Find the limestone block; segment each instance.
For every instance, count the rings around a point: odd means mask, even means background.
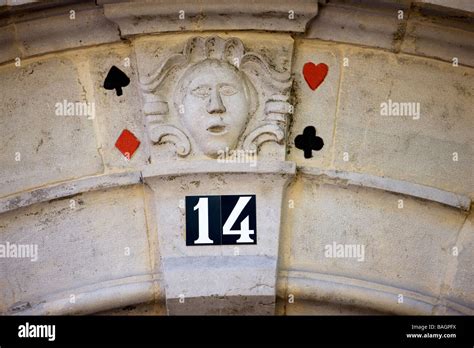
[[[30,3],[34,3],[37,1],[35,0],[2,0],[0,3],[1,6],[17,6]]]
[[[293,275],[294,279],[310,279],[313,274],[315,278],[308,290],[319,284],[320,292],[325,288],[326,294],[321,298],[353,295],[360,294],[360,301],[351,304],[371,303],[371,296],[379,297],[379,302],[388,308],[391,297],[391,311],[408,305],[408,299],[416,299],[422,313],[430,312],[440,292],[447,266],[446,260],[457,237],[457,233],[464,220],[464,214],[457,209],[372,189],[339,186],[319,182],[311,177],[304,176],[291,186],[284,199],[294,201],[293,208],[285,207],[286,220],[283,228],[280,252],[280,269],[285,270],[301,271],[302,275]],[[333,245],[359,245],[360,253],[332,255]],[[404,305],[397,305],[397,296],[401,292],[407,299]],[[399,199],[403,199],[403,208],[399,209]],[[359,293],[361,288],[366,288],[365,292]]]
[[[349,58],[349,66],[344,71],[341,84],[335,138],[334,167],[338,170],[366,173],[402,180],[434,187],[451,192],[473,196],[473,165],[472,130],[474,121],[471,116],[471,101],[474,90],[474,80],[469,69],[431,60],[364,49],[347,48],[343,54]],[[399,103],[411,103],[411,114],[407,116],[397,116],[394,102],[402,110]],[[383,105],[395,113],[382,115]]]
[[[289,150],[288,159],[295,162],[299,165],[307,165],[321,167],[330,167],[332,162],[335,120],[341,70],[343,58],[337,46],[309,40],[300,40],[297,44],[294,67],[294,77],[295,105],[293,119],[289,136],[288,146]],[[312,158],[306,159],[302,150],[295,147],[295,137],[303,132],[306,126],[314,126],[316,130],[316,135],[322,138],[325,146],[319,151],[313,151]],[[303,76],[303,66],[307,63],[313,63],[317,65],[323,63],[327,65],[329,69],[325,79],[314,92],[308,85]]]
[[[288,178],[284,175],[233,174],[213,173],[192,175],[153,177],[144,180],[154,193],[154,203],[160,252],[162,260],[166,289],[167,307],[170,314],[226,314],[248,313],[244,311],[254,304],[254,314],[272,314],[274,310],[277,259],[281,200],[284,186]],[[207,195],[237,195],[241,194],[256,194],[256,204],[257,244],[247,245],[218,245],[186,246],[186,230],[184,201],[186,196]]]
[[[14,29],[13,25],[8,25],[0,27],[0,47],[2,48],[0,51],[0,63],[15,59],[16,57],[20,57],[20,51],[18,47],[15,43]]]
[[[259,34],[231,36],[226,34],[196,36],[188,34],[178,35],[166,35],[137,39],[134,43],[139,71],[141,92],[148,136],[151,142],[151,165],[164,161],[214,159],[228,151],[241,150],[248,155],[257,154],[260,160],[285,160],[285,138],[289,120],[291,79],[290,72],[293,40],[289,35]]]
[[[438,58],[452,63],[455,57],[459,65],[463,65],[474,66],[474,58],[472,54],[474,47],[474,32],[472,29],[472,24],[455,23],[447,21],[436,21],[419,16],[408,21],[405,38],[401,46],[401,51],[411,54]]]
[[[296,314],[474,314],[473,219],[469,212],[474,194],[472,97],[474,93],[472,31],[467,12],[455,19],[445,12],[429,14],[432,5],[450,7],[445,0],[284,1],[165,1],[100,0],[54,7],[49,4],[0,11],[0,134],[0,249],[7,244],[38,245],[38,260],[0,256],[0,314],[15,315],[56,314],[216,314],[289,315]],[[256,195],[257,244],[186,246],[186,197],[192,195]],[[326,145],[307,159],[295,145],[295,137],[312,125]],[[118,67],[131,79],[122,96],[104,88],[104,81],[112,65]],[[304,64],[325,63],[330,71],[322,84],[312,91],[302,74]],[[124,128],[132,132],[142,143],[130,161],[114,146]],[[57,116],[57,102],[93,102],[94,115]],[[419,115],[382,116],[381,104],[394,102],[419,104]],[[470,12],[470,5],[454,0],[451,8]],[[398,20],[397,10],[403,9],[409,19]],[[22,57],[21,67],[13,65],[16,56]],[[453,56],[459,59],[459,68],[452,65]],[[237,161],[229,151],[241,151]]]
[[[204,257],[189,257],[171,258],[164,260],[164,267],[166,287],[167,305],[168,313],[172,315],[225,315],[234,314],[257,315],[273,315],[275,311],[275,273],[277,260],[274,256],[266,258],[261,256],[234,256]]]
[[[448,258],[449,266],[445,281],[445,293],[443,297],[450,301],[472,308],[474,313],[474,274],[472,266],[474,259],[474,236],[473,213],[467,218],[461,230],[460,230],[458,239],[451,249]],[[458,249],[453,250],[454,246]]]
[[[380,315],[385,313],[382,313],[365,308],[352,307],[339,304],[330,304],[322,302],[312,301],[298,300],[295,302],[290,304],[286,303],[285,304],[284,312],[280,315]]]
[[[2,275],[0,282],[0,312],[12,311],[16,308],[24,309],[33,314],[54,314],[82,312],[94,312],[149,300],[153,298],[153,272],[151,268],[142,190],[141,186],[134,186],[127,188],[119,188],[81,194],[71,197],[34,205],[2,214],[0,218],[0,243],[37,245],[37,261],[23,258],[0,258],[0,267]],[[76,295],[76,304],[69,302],[70,295]],[[71,199],[75,200],[72,206]]]
[[[351,185],[356,186],[361,186],[369,188],[374,188],[398,194],[408,195],[414,198],[420,198],[469,211],[471,206],[471,200],[469,196],[457,194],[427,186],[417,184],[410,182],[391,179],[390,178],[358,173],[337,171],[338,170],[323,170],[313,167],[301,166],[298,168],[300,173],[312,175],[313,177],[328,181],[343,186]]]
[[[24,191],[20,193],[11,195],[0,199],[0,213],[8,211],[38,203],[54,200],[86,192],[105,189],[120,186],[126,186],[140,183],[142,178],[141,172],[126,172],[124,173],[116,173],[108,175],[101,175],[91,176],[74,180],[43,186],[41,188]]]
[[[129,305],[122,308],[118,308],[98,313],[95,313],[95,315],[116,316],[123,316],[128,315],[133,316],[137,315],[144,316],[151,315],[149,316],[163,315],[167,315],[166,305],[164,301],[162,302],[154,302],[146,303],[135,305]]]
[[[371,312],[378,312],[395,315],[428,315],[439,314],[439,309],[447,310],[438,304],[441,301],[437,298],[417,292],[353,278],[305,271],[286,271],[281,273],[286,284],[288,296],[293,296],[294,303],[309,301],[326,303],[332,306],[341,308],[357,308]],[[457,310],[450,308],[449,313],[453,315],[472,314],[471,308],[457,306]]]
[[[359,6],[335,3],[329,3],[321,8],[318,15],[311,23],[306,35],[307,38],[316,38],[331,41],[336,41],[376,47],[388,49],[393,49],[397,46],[398,41],[402,39],[404,28],[403,28],[407,21],[398,19],[398,10],[405,10],[405,6],[401,4],[394,5],[373,3],[369,6]]]
[[[84,92],[81,78],[75,65],[69,58],[59,57],[30,62],[24,60],[21,67],[7,66],[0,69],[2,80],[0,87],[0,105],[2,105],[2,114],[0,118],[0,146],[2,150],[0,154],[0,197],[16,192],[54,182],[100,173],[103,169],[102,161],[98,152],[92,121],[86,115],[78,116],[56,116],[56,103],[61,103],[65,100],[72,103],[89,101]]]
[[[115,25],[104,17],[103,10],[98,8],[90,8],[79,5],[73,5],[54,9],[52,14],[45,10],[41,17],[21,22],[15,23],[17,34],[17,40],[22,45],[23,51],[25,56],[29,56],[71,48],[120,41],[119,31]],[[74,15],[76,19],[71,19],[71,10],[76,11]]]
[[[468,12],[474,12],[474,4],[469,0],[416,0],[415,3],[421,5],[434,5],[449,8],[460,10]]]
[[[168,312],[172,315],[204,315],[218,315],[222,316],[235,315],[251,315],[258,316],[275,314],[275,303],[274,296],[211,296],[205,297],[187,299],[182,304],[179,299],[171,299],[167,301]]]
[[[178,0],[173,2],[165,1],[119,1],[101,0],[98,4],[103,4],[106,17],[118,24],[124,36],[158,32],[183,31],[236,30],[259,30],[304,32],[307,22],[317,14],[318,8],[318,2],[310,0],[304,0],[289,4],[285,1],[263,0],[257,2],[250,0],[242,0],[237,3],[230,1],[210,0],[203,2],[198,2],[186,0]]]
[[[147,162],[148,156],[148,143],[144,127],[144,119],[138,84],[138,75],[135,57],[130,46],[121,44],[116,46],[95,50],[85,57],[84,64],[89,71],[91,84],[89,87],[94,97],[98,127],[101,137],[101,149],[106,167],[110,171],[127,169],[140,170]],[[123,94],[119,97],[115,90],[105,90],[104,81],[112,66],[115,66],[125,73],[130,80],[129,85],[122,88]],[[115,143],[124,129],[131,131],[140,141],[139,147],[129,160],[115,147]]]

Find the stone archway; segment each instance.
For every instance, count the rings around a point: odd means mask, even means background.
[[[122,2],[110,1],[34,4],[0,6],[0,135],[0,312],[6,314],[277,314],[473,314],[472,147],[472,18],[473,8],[460,1],[387,1],[380,5],[348,1],[298,1],[290,6],[284,1],[264,1],[261,5],[249,0],[237,6],[227,2],[196,5],[189,2]],[[200,208],[207,210],[208,224],[195,223],[193,234],[206,226],[200,244],[190,230]],[[104,88],[104,79],[118,69],[122,78]]]

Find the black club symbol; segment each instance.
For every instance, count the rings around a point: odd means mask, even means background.
[[[311,126],[307,126],[304,130],[302,134],[296,136],[295,140],[295,144],[296,148],[304,151],[304,158],[312,158],[312,150],[318,151],[322,149],[324,145],[324,140],[320,137],[316,136],[316,131],[315,127]]]

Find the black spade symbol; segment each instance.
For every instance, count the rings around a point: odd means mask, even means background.
[[[108,90],[112,90],[115,89],[116,91],[117,96],[121,96],[122,94],[122,87],[125,87],[129,85],[130,81],[130,80],[126,74],[118,68],[116,66],[112,66],[108,73],[106,78],[104,82],[104,88]]]
[[[299,149],[304,151],[304,158],[312,158],[312,150],[318,151],[322,149],[324,145],[324,140],[316,135],[316,131],[315,127],[311,126],[307,126],[304,130],[302,134],[296,136],[295,141],[295,146]]]

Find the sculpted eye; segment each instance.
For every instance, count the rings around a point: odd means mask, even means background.
[[[237,93],[237,89],[230,85],[222,85],[219,90],[221,94],[225,96],[229,96],[233,95]]]
[[[190,92],[194,95],[200,98],[206,98],[210,96],[211,88],[208,86],[200,86],[195,88]]]

